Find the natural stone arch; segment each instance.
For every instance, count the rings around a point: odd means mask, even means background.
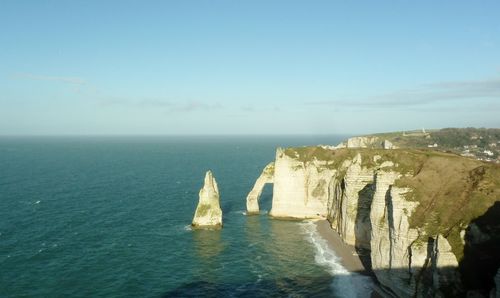
[[[255,183],[253,188],[250,192],[247,197],[247,214],[259,214],[259,204],[258,202],[262,193],[264,186],[268,183],[274,183],[274,162],[271,162],[264,168],[261,174]]]

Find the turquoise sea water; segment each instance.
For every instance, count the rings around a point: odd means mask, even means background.
[[[335,286],[331,263],[317,243],[310,224],[299,222],[272,220],[266,214],[271,205],[272,187],[266,187],[261,202],[262,216],[245,216],[245,198],[263,167],[274,158],[276,146],[338,143],[344,137],[336,136],[313,137],[84,137],[0,138],[0,297],[184,297],[189,296],[226,297],[262,297],[277,296],[300,297],[347,296]],[[224,226],[221,231],[192,231],[189,227],[198,199],[198,191],[202,187],[204,174],[207,169],[212,170],[219,185]]]

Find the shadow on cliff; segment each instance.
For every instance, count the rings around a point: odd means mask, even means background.
[[[492,206],[482,215],[473,220],[469,225],[465,232],[463,257],[458,268],[450,267],[437,267],[435,238],[429,237],[427,241],[427,256],[423,267],[418,270],[414,268],[393,268],[389,270],[395,274],[416,279],[416,291],[430,295],[434,289],[439,288],[440,292],[448,297],[458,297],[468,295],[475,295],[479,297],[488,297],[495,286],[494,278],[500,268],[500,200]],[[358,193],[360,201],[358,205],[355,223],[355,232],[356,238],[355,249],[365,269],[375,275],[386,274],[388,270],[373,271],[371,261],[369,244],[371,240],[372,225],[369,216],[371,209],[371,203],[373,199],[374,189],[372,184],[368,184]],[[387,222],[389,226],[389,239],[393,238],[394,225],[393,208],[389,187],[385,199]],[[409,256],[411,261],[411,250],[408,250]],[[392,245],[389,249],[389,255],[392,251]],[[439,272],[439,279],[434,273]],[[390,262],[389,268],[393,266]],[[459,282],[451,282],[454,280]]]
[[[459,265],[461,275],[463,284],[466,290],[471,290],[486,296],[495,285],[493,279],[500,266],[500,201],[498,201],[482,215],[473,220],[468,227],[465,235],[464,256]]]
[[[367,269],[368,273],[372,268],[370,253],[370,246],[372,227],[370,217],[371,208],[371,204],[373,199],[374,191],[374,184],[367,184],[362,190],[358,192],[359,201],[358,203],[355,221],[355,225],[354,229],[355,233],[355,249],[363,265]]]

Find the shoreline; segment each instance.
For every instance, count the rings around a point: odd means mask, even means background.
[[[369,260],[369,256],[365,256],[365,258],[356,251],[355,247],[344,243],[337,231],[333,230],[327,220],[317,220],[315,223],[318,234],[322,238],[327,242],[328,246],[339,258],[342,266],[350,272],[370,277],[373,281],[373,285],[371,297],[377,298],[380,297],[384,297],[384,292],[377,283],[375,275],[370,269],[365,267],[367,259]]]
[[[342,266],[344,266],[348,271],[353,272],[359,273],[359,274],[372,276],[373,274],[367,270],[364,266],[362,261],[355,248],[352,246],[345,244],[338,233],[330,227],[330,223],[326,220],[320,220],[316,222],[316,227],[319,234],[328,244],[328,247],[340,258]]]

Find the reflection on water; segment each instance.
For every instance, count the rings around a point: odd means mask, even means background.
[[[194,252],[193,281],[178,285],[174,290],[165,292],[164,297],[265,297],[330,297],[335,295],[331,288],[331,276],[325,269],[314,264],[315,250],[305,239],[305,230],[301,228],[301,223],[297,222],[274,220],[267,216],[245,216],[234,212],[232,220],[233,224],[225,226],[222,230],[193,230],[192,235]]]
[[[314,260],[315,252],[308,246],[304,246],[304,237],[303,230],[299,227],[299,222],[295,222],[276,220],[269,220],[269,237],[274,240],[266,243],[266,250],[273,259],[276,267],[272,269],[278,272],[289,272],[289,276],[303,275],[305,269],[302,264],[307,264],[310,260]],[[287,243],[285,247],[281,244]]]
[[[223,243],[221,240],[221,230],[204,230],[200,229],[198,230],[194,230],[192,234],[193,236],[193,240],[198,258],[202,261],[210,260],[219,255],[223,251],[224,247]]]
[[[267,216],[249,216],[246,218],[245,231],[247,246],[247,255],[253,269],[257,272],[264,272],[267,274],[282,276],[285,271],[287,277],[293,277],[297,275],[312,274],[319,271],[314,267],[304,267],[304,264],[310,264],[315,257],[315,252],[310,246],[304,245],[305,239],[304,231],[300,226],[300,222],[286,221],[272,219]]]
[[[245,231],[247,239],[248,242],[251,243],[256,240],[260,238],[263,231],[262,232],[261,221],[261,216],[255,215],[251,215],[253,216],[248,216],[246,217],[245,226]]]
[[[192,232],[193,238],[193,243],[196,251],[197,261],[196,271],[198,276],[204,276],[208,282],[217,276],[216,271],[220,269],[220,263],[218,257],[224,250],[224,243],[221,239],[221,230],[195,230]]]

